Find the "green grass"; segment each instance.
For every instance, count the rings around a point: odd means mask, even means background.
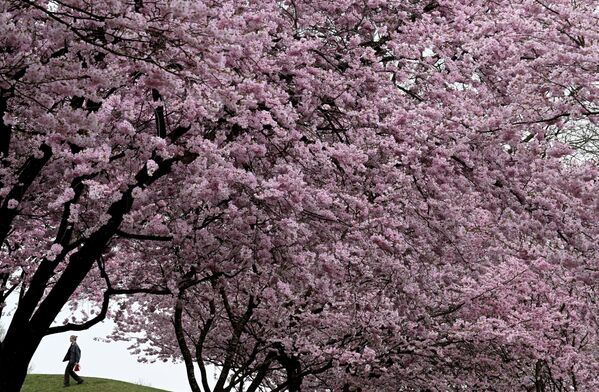
[[[88,377],[81,377],[85,380],[83,384],[77,385],[75,381],[71,379],[71,386],[67,388],[63,388],[63,375],[29,374],[20,392],[102,392],[167,392],[160,389],[147,387],[129,383],[107,379]]]

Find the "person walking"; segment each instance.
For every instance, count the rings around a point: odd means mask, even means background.
[[[70,338],[70,345],[68,350],[63,360],[64,361],[68,361],[67,365],[65,369],[64,378],[64,387],[70,386],[70,377],[72,377],[79,385],[85,381],[75,373],[75,368],[79,363],[81,355],[81,351],[76,341],[78,336],[72,335]]]

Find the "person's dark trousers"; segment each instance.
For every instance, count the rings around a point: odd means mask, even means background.
[[[78,383],[80,383],[84,381],[75,373],[73,369],[74,369],[75,363],[72,363],[68,362],[66,368],[65,367],[64,380],[64,385],[67,386],[70,384],[70,377],[71,377]]]

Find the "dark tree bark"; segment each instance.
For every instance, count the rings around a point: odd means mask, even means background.
[[[42,299],[57,262],[66,255],[60,255],[54,262],[43,260],[33,277],[29,286],[18,305],[4,340],[0,346],[0,392],[19,392],[25,379],[29,363],[43,337],[50,333],[50,326],[60,311],[102,254],[111,238],[116,235],[124,215],[130,211],[133,202],[132,191],[137,186],[148,186],[159,178],[169,173],[172,165],[178,158],[166,160],[158,160],[159,167],[153,175],[149,176],[145,167],[136,174],[136,183],[123,192],[121,199],[113,203],[107,211],[111,217],[108,222],[83,242],[76,252],[70,256],[66,268],[47,295]]]

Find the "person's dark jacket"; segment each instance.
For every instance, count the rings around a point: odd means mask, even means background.
[[[65,361],[69,361],[69,363],[79,363],[81,355],[81,351],[77,344],[75,343],[76,344],[71,344],[63,360],[63,362]]]

